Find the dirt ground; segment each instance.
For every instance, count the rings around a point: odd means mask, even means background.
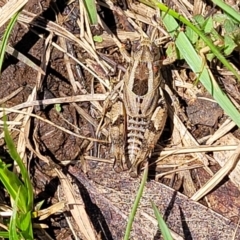
[[[36,203],[44,199],[43,208],[51,206],[55,203],[67,200],[62,183],[55,169],[63,172],[75,187],[75,197],[82,196],[86,211],[93,226],[100,239],[122,239],[130,209],[141,179],[141,175],[136,179],[131,178],[127,172],[117,173],[113,171],[113,159],[110,153],[110,147],[107,134],[96,135],[97,127],[103,113],[96,109],[95,100],[76,102],[66,102],[59,105],[47,104],[33,107],[33,113],[42,118],[50,121],[65,130],[58,128],[39,118],[32,117],[28,124],[28,133],[25,156],[27,160],[34,186]],[[30,1],[23,9],[27,12],[36,14],[36,18],[28,24],[20,21],[15,26],[10,39],[10,45],[33,61],[37,65],[46,70],[44,75],[6,53],[0,81],[0,101],[19,89],[18,93],[3,103],[5,107],[13,107],[29,101],[68,97],[91,93],[102,94],[106,93],[106,88],[87,71],[51,44],[55,43],[67,49],[67,51],[86,65],[91,66],[96,74],[109,79],[113,86],[117,78],[121,78],[126,70],[127,64],[121,56],[116,45],[111,43],[107,46],[101,47],[101,43],[96,43],[98,55],[108,57],[114,64],[109,63],[114,70],[106,77],[100,67],[95,64],[87,52],[75,42],[68,39],[63,41],[57,34],[52,34],[37,25],[39,19],[55,22],[78,38],[80,30],[76,20],[79,13],[78,0],[68,4],[62,1],[50,2],[52,1]],[[146,191],[133,230],[132,239],[160,239],[160,234],[153,216],[149,199],[153,200],[158,206],[165,218],[172,231],[184,239],[232,239],[238,220],[240,203],[239,198],[239,185],[225,177],[200,203],[195,203],[189,199],[194,193],[210,179],[208,168],[215,174],[221,167],[214,158],[218,158],[212,150],[206,153],[199,153],[198,159],[190,154],[174,155],[163,158],[161,164],[155,164],[151,167]],[[180,62],[166,66],[163,73],[166,83],[174,88],[172,70],[178,71],[180,76],[197,89],[196,98],[190,98],[187,92],[178,88],[174,93],[180,105],[178,116],[190,134],[202,144],[206,144],[206,137],[215,133],[227,118],[223,111],[216,102],[205,100],[212,97],[203,89],[200,83],[196,84],[191,80],[192,72],[184,67],[184,63]],[[48,228],[41,230],[36,230],[36,239],[75,239],[66,218],[70,211],[67,207],[63,213],[56,213],[41,222],[47,224]],[[173,120],[169,116],[162,136],[150,161],[154,162],[163,148],[172,149],[182,146],[176,139],[180,139],[174,134]],[[132,26],[122,18],[113,14],[111,10],[102,7],[98,9],[103,19],[110,29],[115,33],[119,30],[133,31]],[[239,103],[239,86],[232,78],[225,76],[223,85],[225,90]],[[164,175],[168,171],[173,169],[187,161],[190,170]],[[238,127],[231,129],[231,135],[235,140],[230,145],[238,145],[240,137]],[[17,146],[19,138],[19,126],[10,132]],[[95,36],[103,34],[104,29],[98,26],[91,29]],[[135,38],[134,33],[124,43],[127,51],[131,51],[131,39]],[[90,138],[98,138],[102,143],[93,142],[88,139],[82,139],[79,135]],[[6,154],[4,142],[1,138],[1,156]],[[125,10],[126,6],[124,2],[115,2],[116,6]],[[18,113],[10,113],[8,120],[16,120]],[[76,224],[72,223],[77,235],[82,237]],[[201,162],[204,158],[209,164],[204,168]],[[70,71],[75,79],[75,85],[71,83]],[[229,145],[228,141],[224,142],[219,140],[219,145]],[[240,232],[237,231],[235,240],[240,238]],[[30,99],[33,95],[36,89],[35,99]],[[163,175],[156,178],[159,173]],[[103,101],[98,102],[103,106]]]

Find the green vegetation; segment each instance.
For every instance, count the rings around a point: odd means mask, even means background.
[[[84,2],[89,18],[91,26],[92,25],[97,25],[98,21],[97,14],[96,5],[94,0],[84,0]]]
[[[158,210],[155,204],[152,201],[152,207],[153,209],[158,222],[159,229],[160,229],[164,239],[167,240],[173,240],[172,235],[171,237],[170,231],[164,220],[162,216]]]
[[[0,73],[1,75],[1,70],[4,58],[5,53],[8,40],[10,35],[17,20],[18,16],[20,12],[20,11],[16,13],[15,13],[11,20],[10,21],[4,33],[2,40],[0,44]]]
[[[239,21],[237,22],[230,16],[227,17],[228,21],[224,21],[226,31],[231,31],[232,35],[231,42],[227,36],[227,41],[224,42],[222,49],[214,45],[215,40],[223,39],[213,29],[212,19],[203,20],[199,16],[195,18],[196,23],[192,23],[176,12],[161,4],[154,0],[150,2],[142,2],[158,7],[162,11],[164,11],[162,20],[171,37],[175,40],[176,46],[180,54],[185,60],[193,71],[197,74],[199,79],[203,85],[232,120],[240,127],[240,114],[228,97],[220,87],[209,71],[208,67],[206,65],[206,61],[202,55],[196,51],[197,47],[193,46],[193,43],[199,43],[200,39],[208,46],[212,54],[220,60],[224,65],[228,69],[235,75],[238,80],[240,80],[240,76],[219,50],[224,50],[228,55],[233,51],[234,47],[239,47],[239,29],[238,25],[240,20],[240,14],[238,14]],[[186,34],[182,31],[178,21],[186,25]],[[210,36],[208,36],[210,31],[211,32]],[[217,35],[219,39],[216,38]]]
[[[146,183],[148,174],[148,166],[147,166],[144,171],[144,172],[140,186],[138,191],[130,214],[129,217],[128,221],[124,238],[124,240],[128,240],[130,236],[130,232],[132,228],[132,226],[139,204],[141,198],[143,193],[144,187]]]
[[[146,166],[144,171],[139,189],[136,196],[131,212],[129,216],[125,233],[124,240],[126,240],[130,239],[130,234],[135,215],[139,206],[140,201],[143,194],[144,188],[147,180],[148,174],[148,166]],[[167,240],[172,240],[172,238],[169,230],[167,226],[157,208],[154,204],[155,203],[152,203],[152,207],[154,211],[156,217],[162,234],[164,239]]]
[[[12,159],[19,169],[20,173],[20,176],[12,170],[10,170],[11,165],[6,165],[0,158],[0,179],[9,195],[10,195],[12,207],[12,212],[10,220],[6,222],[6,226],[9,232],[0,232],[0,236],[4,237],[8,237],[10,239],[33,239],[32,219],[33,203],[33,189],[27,170],[18,153],[16,149],[13,141],[10,136],[6,123],[6,118],[5,120],[4,127],[5,141],[10,155]]]

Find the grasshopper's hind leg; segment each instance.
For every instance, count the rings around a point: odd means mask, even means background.
[[[126,169],[125,147],[125,132],[126,132],[124,116],[123,103],[119,100],[113,104],[111,109],[109,113],[110,120],[111,122],[109,132],[110,130],[111,148],[111,152],[114,157],[115,161],[114,162],[114,169],[116,172],[120,172]]]

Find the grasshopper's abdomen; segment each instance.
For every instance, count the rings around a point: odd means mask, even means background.
[[[142,148],[142,142],[144,138],[144,132],[146,131],[147,123],[146,119],[142,118],[134,118],[130,117],[128,118],[127,135],[127,152],[130,163],[132,163]]]

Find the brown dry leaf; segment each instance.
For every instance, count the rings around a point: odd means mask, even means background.
[[[171,230],[185,239],[216,239],[231,239],[237,227],[237,225],[206,207],[189,199],[185,196],[156,181],[149,181],[146,185],[135,219],[131,235],[131,239],[160,239],[157,225],[151,205],[150,200],[156,204]],[[99,163],[97,167],[88,173],[90,180],[77,168],[70,167],[69,171],[81,182],[87,190],[92,200],[101,210],[111,234],[112,239],[121,240],[126,229],[127,217],[130,211],[137,190],[140,183],[139,179],[129,178],[127,171],[117,175],[112,169],[112,165],[108,164]],[[236,235],[236,239],[240,238],[240,230],[238,229]]]

